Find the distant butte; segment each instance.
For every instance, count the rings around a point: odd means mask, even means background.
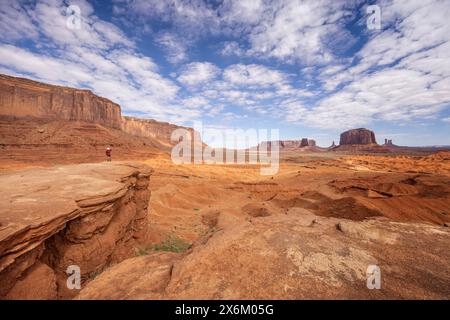
[[[340,136],[340,145],[362,145],[377,144],[374,132],[370,130],[363,128],[359,128],[357,129],[353,129],[343,132]]]

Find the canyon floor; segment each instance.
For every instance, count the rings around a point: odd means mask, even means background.
[[[273,176],[261,176],[259,166],[243,165],[174,165],[167,155],[160,153],[137,161],[136,165],[153,168],[148,187],[151,193],[148,209],[148,231],[144,239],[133,245],[133,252],[128,259],[113,262],[86,278],[75,299],[412,299],[450,299],[450,152],[441,152],[427,156],[383,155],[350,155],[331,152],[300,153],[287,152],[282,154],[279,173]],[[2,185],[8,181],[5,177],[11,173],[27,175],[29,164],[4,161],[0,163]],[[369,265],[377,265],[381,271],[381,289],[368,290],[366,272]],[[99,172],[122,164],[114,161],[94,171]]]

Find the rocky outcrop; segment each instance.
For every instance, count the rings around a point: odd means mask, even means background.
[[[123,260],[131,256],[136,245],[145,240],[147,235],[147,210],[150,194],[148,187],[151,169],[143,165],[116,162],[118,163],[85,164],[55,167],[48,169],[35,169],[2,176],[0,208],[0,297],[5,299],[43,299],[70,298],[77,294],[78,290],[70,290],[66,284],[67,278],[66,269],[74,264],[80,268],[82,286],[109,265]]]
[[[316,147],[316,140],[304,138],[300,140],[280,140],[279,143],[279,148],[282,149],[290,149],[294,150],[295,149],[307,147]]]
[[[18,78],[4,75],[0,75],[0,116],[10,116],[20,118],[29,117],[49,119],[74,120],[92,122],[109,127],[116,128],[121,128],[121,110],[119,105],[105,98],[97,96],[88,90],[82,90],[59,86],[45,84],[38,82],[22,78]]]
[[[286,214],[255,218],[231,227],[227,227],[211,236],[206,242],[196,244],[191,251],[176,261],[172,255],[151,255],[127,260],[111,268],[87,285],[81,292],[77,299],[277,299],[444,299],[448,297],[448,264],[450,253],[447,249],[450,233],[447,228],[423,224],[409,224],[387,221],[367,220],[360,222],[315,216],[299,208],[293,208]],[[368,270],[371,265],[381,268],[381,290],[369,290],[367,286]],[[426,252],[426,259],[417,260],[421,252]]]
[[[309,145],[308,140],[307,138],[303,138],[300,143],[300,147],[305,147]]]
[[[341,133],[340,138],[340,145],[361,145],[376,144],[376,141],[375,134],[373,131],[363,128],[360,128],[356,129],[352,129],[345,132]]]
[[[279,147],[282,148],[297,148],[299,145],[299,141],[297,140],[283,140],[279,141]]]
[[[129,134],[142,137],[146,137],[155,139],[162,144],[168,146],[172,146],[177,143],[171,141],[171,133],[177,129],[183,128],[192,132],[192,128],[183,127],[168,123],[164,122],[159,122],[152,119],[142,119],[131,117],[124,116],[122,119],[121,126],[122,130]]]
[[[300,147],[315,146],[316,146],[316,144],[315,140],[304,138],[303,138],[300,143]]]

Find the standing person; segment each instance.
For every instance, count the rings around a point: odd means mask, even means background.
[[[111,160],[112,149],[109,147],[107,147],[106,151],[107,161],[110,162]]]

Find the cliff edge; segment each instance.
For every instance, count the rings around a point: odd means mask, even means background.
[[[80,268],[82,286],[88,282],[97,274],[110,265],[121,261],[133,255],[135,246],[145,240],[147,235],[147,209],[150,196],[148,185],[152,170],[145,165],[125,162],[88,164],[62,166],[45,169],[32,169],[2,176],[0,208],[0,299],[44,299],[71,298],[79,292],[67,288],[67,268],[74,265]]]

